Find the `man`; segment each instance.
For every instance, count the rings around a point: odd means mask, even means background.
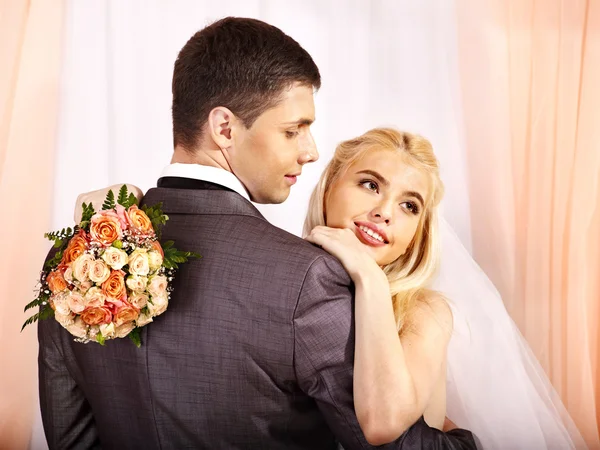
[[[278,29],[258,20],[225,18],[199,31],[182,49],[175,64],[173,80],[173,122],[175,151],[170,165],[142,201],[149,204],[160,202],[170,219],[163,231],[164,240],[174,239],[178,248],[200,253],[204,258],[186,263],[173,279],[174,292],[167,312],[142,330],[143,348],[137,349],[127,340],[110,341],[106,346],[77,344],[55,321],[40,322],[40,397],[45,431],[51,448],[189,448],[334,449],[339,441],[346,449],[369,448],[355,417],[352,399],[353,329],[351,281],[336,259],[308,243],[269,224],[250,202],[282,203],[305,165],[319,158],[309,128],[315,118],[312,92],[320,86],[319,71],[308,53]],[[471,434],[461,429],[447,434],[430,428],[421,420],[388,448],[475,448]]]

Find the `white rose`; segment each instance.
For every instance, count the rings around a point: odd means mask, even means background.
[[[110,275],[111,271],[107,265],[101,260],[95,260],[91,265],[88,275],[91,281],[98,284],[102,284],[107,280]]]
[[[77,317],[72,324],[65,327],[71,334],[79,338],[84,338],[87,336],[88,326],[80,317]]]
[[[69,307],[72,312],[78,314],[84,311],[87,303],[84,298],[80,293],[76,291],[72,291],[68,296],[67,301]]]
[[[149,266],[151,271],[155,271],[159,269],[162,265],[163,261],[163,258],[159,252],[152,250],[148,252],[149,264]]]
[[[90,268],[94,260],[94,258],[90,254],[84,253],[76,259],[73,263],[73,272],[74,278],[81,282],[87,281]]]
[[[146,288],[148,281],[147,277],[143,276],[131,275],[126,278],[126,284],[129,289],[135,292],[143,292]]]
[[[126,337],[135,327],[135,323],[133,322],[128,322],[123,324],[115,329],[115,333],[116,337],[121,338]]]
[[[129,301],[131,305],[138,309],[142,309],[143,308],[147,305],[148,301],[148,295],[143,293],[135,293],[129,297]]]
[[[71,314],[72,313],[66,314],[62,314],[57,311],[56,310],[54,316],[57,321],[58,321],[60,325],[66,328],[74,323],[74,321],[75,315]]]
[[[166,296],[166,289],[168,284],[167,279],[164,275],[156,275],[151,278],[147,289],[151,296]]]
[[[64,279],[68,282],[66,283],[73,284],[74,280],[73,277],[73,273],[72,264],[69,264],[63,275]]]
[[[128,256],[126,252],[120,249],[113,247],[108,247],[102,255],[102,259],[114,270],[119,270],[126,264],[128,260]]]
[[[91,280],[87,280],[87,281],[79,283],[78,286],[79,290],[83,296],[93,285],[93,283]]]
[[[136,321],[136,323],[138,327],[142,327],[148,324],[149,323],[153,322],[152,316],[147,314],[141,313],[138,317]]]
[[[163,313],[167,309],[168,305],[168,299],[166,295],[160,295],[158,296],[153,296],[147,306],[150,315],[154,317],[159,315]]]
[[[130,274],[134,275],[147,276],[150,270],[148,257],[146,249],[136,249],[129,257],[128,261],[129,269]]]
[[[114,323],[110,322],[112,323],[107,324],[103,324],[99,326],[99,330],[101,334],[104,338],[111,338],[115,336],[115,328]]]
[[[87,302],[87,306],[94,307],[98,307],[103,306],[106,300],[106,296],[105,295],[100,288],[96,287],[91,287],[87,292],[85,296]]]
[[[56,313],[66,316],[71,314],[71,312],[68,301],[69,291],[64,291],[60,293],[51,297],[54,307]]]

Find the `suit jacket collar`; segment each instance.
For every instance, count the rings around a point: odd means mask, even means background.
[[[237,215],[250,216],[266,220],[254,205],[239,194],[219,185],[208,183],[214,187],[204,188],[198,183],[195,188],[169,187],[161,187],[149,189],[141,203],[151,205],[162,203],[164,214],[215,215]],[[194,182],[207,183],[198,180]]]

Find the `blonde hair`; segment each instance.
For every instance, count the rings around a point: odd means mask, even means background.
[[[375,128],[356,138],[342,142],[337,147],[332,160],[328,164],[311,196],[306,220],[304,226],[304,236],[308,235],[316,225],[326,225],[326,216],[325,203],[331,188],[348,169],[368,152],[380,150],[398,151],[405,155],[407,163],[426,174],[429,180],[429,190],[415,235],[405,253],[391,263],[383,267],[389,282],[395,317],[399,334],[410,328],[409,318],[408,314],[418,301],[426,301],[431,292],[426,287],[437,270],[440,252],[437,221],[438,217],[437,207],[443,195],[444,187],[439,175],[439,165],[430,142],[421,136],[388,128]]]

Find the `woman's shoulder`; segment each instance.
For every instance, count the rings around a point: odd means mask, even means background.
[[[414,334],[431,336],[440,335],[445,335],[449,340],[453,327],[453,316],[448,302],[444,296],[440,293],[432,290],[423,290],[415,302],[408,314],[411,325],[411,330]]]

